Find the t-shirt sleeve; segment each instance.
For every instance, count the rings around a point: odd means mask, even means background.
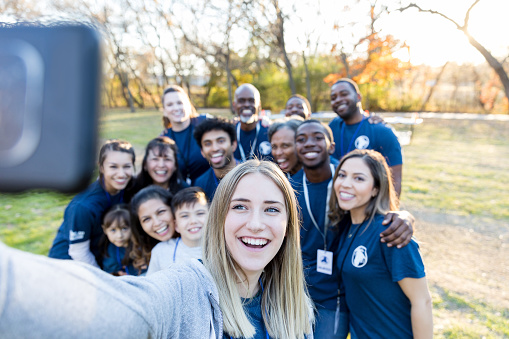
[[[413,278],[417,279],[425,277],[424,265],[419,251],[419,247],[416,241],[413,238],[408,245],[402,248],[388,247],[387,244],[381,244],[382,253],[393,282],[397,282],[405,278]]]
[[[80,243],[91,239],[91,234],[93,226],[96,221],[91,211],[80,204],[75,204],[67,211],[66,222],[69,223],[69,238],[70,244]]]
[[[388,126],[382,125],[380,128],[381,133],[377,134],[377,141],[379,145],[379,150],[385,157],[388,163],[389,167],[403,164],[401,146],[392,128]]]

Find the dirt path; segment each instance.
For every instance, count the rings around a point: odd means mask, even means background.
[[[425,261],[429,283],[441,290],[449,290],[465,296],[465,299],[474,300],[485,302],[497,307],[509,309],[509,225],[504,222],[480,218],[443,215],[433,212],[408,208],[417,217],[416,233]]]

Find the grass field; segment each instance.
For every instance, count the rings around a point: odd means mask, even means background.
[[[424,258],[434,304],[435,338],[509,338],[509,122],[426,119],[423,124],[416,127],[412,143],[404,148],[404,172],[402,196],[402,207],[412,212],[417,217],[416,232]],[[40,191],[33,191],[19,194],[0,194],[0,239],[10,246],[45,255],[61,222],[63,210],[72,196]],[[161,118],[159,112],[151,111],[132,114],[121,110],[105,113],[101,120],[100,134],[103,139],[115,137],[131,141],[135,147],[139,164],[146,142],[161,132]]]

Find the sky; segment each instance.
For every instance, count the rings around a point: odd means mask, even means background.
[[[470,45],[465,35],[450,22],[439,16],[426,13],[420,13],[414,8],[401,13],[394,10],[379,21],[378,26],[382,34],[391,34],[398,39],[407,43],[410,47],[410,51],[405,50],[398,53],[399,58],[406,61],[410,59],[413,64],[426,64],[438,67],[448,61],[453,61],[460,64],[467,63],[481,64],[486,61],[477,50]],[[309,5],[314,7],[319,1],[322,14],[325,18],[324,22],[317,22],[313,19],[312,10],[306,9],[309,19],[302,23],[299,28],[290,30],[289,35],[301,36],[310,30],[320,31],[320,39],[324,42],[338,41],[338,32],[331,34],[330,26],[335,23],[346,27],[342,30],[341,39],[348,42],[350,33],[357,37],[365,31],[365,23],[369,20],[367,9],[371,1],[361,0],[357,2],[353,0],[320,0]],[[476,39],[495,55],[499,60],[509,55],[509,21],[507,17],[509,10],[509,0],[481,0],[471,11],[469,23],[469,30],[472,36]],[[424,9],[439,10],[462,25],[466,11],[475,0],[415,0]],[[400,1],[383,0],[383,3],[389,5],[389,8],[398,8]],[[297,37],[291,37],[289,47],[299,49],[298,44],[293,43]],[[342,10],[346,3],[350,3],[350,11],[346,14]],[[355,23],[350,26],[345,23]],[[355,41],[352,37],[350,42]]]

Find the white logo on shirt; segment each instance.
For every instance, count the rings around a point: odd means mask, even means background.
[[[366,247],[362,246],[358,246],[354,251],[352,255],[352,264],[354,267],[361,268],[367,264],[368,260],[367,250]]]
[[[356,149],[367,149],[369,145],[370,142],[368,137],[364,135],[360,135],[355,141],[355,145]]]
[[[70,241],[74,241],[76,240],[83,239],[85,235],[85,231],[77,231],[75,232],[71,230],[69,235]]]
[[[264,141],[260,143],[259,148],[259,152],[264,155],[267,155],[271,153],[271,145],[268,141]]]

